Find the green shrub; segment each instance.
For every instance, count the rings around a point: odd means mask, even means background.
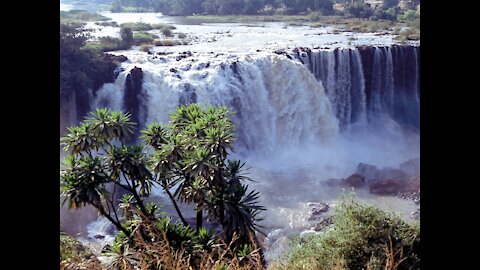
[[[183,33],[178,33],[178,38],[183,39],[185,39],[187,36],[187,34]]]
[[[393,269],[386,266],[393,261],[400,263],[397,269],[418,269],[420,262],[420,232],[418,223],[407,223],[397,216],[383,211],[376,207],[360,203],[351,195],[343,198],[335,210],[334,223],[333,228],[321,234],[307,234],[293,239],[286,259],[277,263],[281,265],[280,269],[338,269],[339,265],[345,265],[339,269],[381,269],[377,266],[382,266],[382,269]],[[378,268],[367,268],[371,267],[376,266]]]
[[[147,32],[135,32],[133,35],[134,44],[137,45],[144,43],[152,43],[157,36]]]
[[[182,43],[180,41],[176,40],[155,40],[154,43],[155,46],[172,46],[181,45]]]
[[[114,27],[118,27],[118,23],[114,21],[106,21],[101,22],[97,22],[94,24],[101,26],[107,27],[108,26]]]
[[[63,22],[84,22],[103,21],[107,21],[111,20],[111,19],[105,16],[101,15],[97,13],[94,13],[83,10],[72,10],[68,11],[60,11],[60,21]]]
[[[162,23],[158,23],[160,24],[154,24],[152,25],[152,29],[166,29],[175,30],[176,28],[175,26],[168,24]]]
[[[120,26],[120,27],[129,28],[133,31],[146,31],[154,29],[152,26],[152,25],[142,22],[128,22],[126,23],[122,23]]]
[[[310,21],[315,22],[319,21],[321,17],[322,14],[320,12],[316,11],[314,12],[312,12],[308,14],[308,17]]]
[[[165,28],[161,29],[162,34],[167,37],[171,37],[173,36],[173,32],[168,28]]]

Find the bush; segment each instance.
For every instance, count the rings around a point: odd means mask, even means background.
[[[126,23],[122,23],[120,26],[120,27],[129,28],[133,31],[146,31],[151,30],[153,29],[152,25],[142,22],[128,22]]]
[[[178,33],[178,38],[183,39],[185,39],[187,36],[187,34],[183,33]]]
[[[108,26],[114,27],[118,27],[118,23],[114,21],[109,21],[105,22],[97,22],[94,24],[101,26],[107,27]]]
[[[372,16],[373,12],[373,10],[369,5],[360,3],[356,3],[345,7],[344,12],[346,17],[349,18],[368,18]]]
[[[133,31],[132,32],[131,28],[125,27],[121,27],[120,32],[120,36],[125,47],[129,47],[134,44]]]
[[[308,14],[308,17],[310,21],[315,22],[319,21],[321,17],[322,14],[320,12],[316,11],[314,12],[312,12]]]
[[[111,20],[111,19],[105,16],[101,15],[97,13],[94,13],[82,10],[72,10],[68,11],[60,11],[60,21],[63,22],[84,22],[103,21],[107,21]]]
[[[145,44],[141,46],[140,50],[144,52],[149,52],[152,47],[152,45],[146,44]]]
[[[376,207],[362,204],[355,200],[353,196],[343,197],[335,212],[333,228],[321,234],[308,234],[292,239],[291,247],[285,259],[276,263],[280,269],[340,269],[362,269],[418,269],[420,262],[420,232],[418,223],[407,223],[397,216],[383,211]],[[392,268],[389,264],[393,262],[399,263],[398,268]]]
[[[176,28],[175,26],[168,24],[162,23],[158,23],[160,24],[154,24],[152,25],[152,29],[167,29],[167,28],[171,30],[175,30]]]
[[[91,251],[80,242],[67,235],[60,234],[60,269],[70,270],[79,269],[102,270],[104,269],[98,260]]]
[[[400,21],[407,22],[413,21],[419,17],[416,12],[415,10],[408,10],[403,13],[403,14],[398,16],[398,20]]]
[[[171,37],[173,36],[173,32],[168,28],[165,28],[161,29],[162,34],[167,37]]]
[[[149,33],[147,32],[135,32],[133,35],[134,44],[137,45],[144,43],[152,43],[157,36]]]
[[[173,40],[169,39],[165,40],[158,40],[158,39],[154,41],[154,45],[157,46],[172,46],[183,45],[187,45],[188,43],[189,42],[184,42],[177,40]]]

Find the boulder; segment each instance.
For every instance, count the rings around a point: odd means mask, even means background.
[[[309,217],[306,219],[309,220],[320,220],[322,215],[329,210],[329,205],[325,203],[320,202],[318,203],[309,203],[306,205],[310,208],[309,211]]]
[[[317,232],[320,231],[324,230],[328,226],[333,224],[333,220],[332,217],[328,216],[329,217],[323,217],[310,228],[311,229]]]
[[[403,191],[406,183],[404,181],[396,179],[384,179],[386,180],[381,180],[374,183],[370,185],[370,193],[374,194],[383,195],[395,195]]]
[[[390,179],[395,180],[406,182],[408,178],[408,176],[402,170],[394,168],[390,168],[389,167],[382,169],[379,173],[379,181],[384,180]]]
[[[414,177],[411,177],[407,180],[404,192],[409,193],[416,193],[420,191],[420,177],[416,176],[412,176]]]
[[[414,158],[400,164],[399,167],[399,168],[409,176],[419,176],[420,174],[420,158]]]
[[[356,173],[360,175],[364,176],[366,184],[367,183],[372,183],[378,181],[380,177],[380,171],[376,166],[368,164],[363,163],[359,163],[357,167]]]
[[[328,187],[329,186],[334,187],[342,185],[342,184],[344,180],[342,179],[338,179],[333,178],[326,180],[325,183]]]
[[[365,178],[363,175],[359,174],[353,174],[344,180],[344,182],[345,184],[350,186],[351,187],[355,187],[355,188],[364,186],[365,184]]]

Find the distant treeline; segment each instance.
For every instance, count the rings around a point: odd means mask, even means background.
[[[401,5],[399,0],[386,0],[378,1],[356,0],[113,0],[111,12],[160,12],[166,15],[185,16],[198,14],[213,15],[300,15],[312,13],[319,15],[338,15],[353,18],[366,18],[395,21],[406,10],[415,10],[421,0],[404,0]],[[341,4],[342,8],[334,9],[334,4]]]
[[[335,1],[329,0],[114,0],[112,4],[112,11],[120,12],[132,7],[158,12],[169,15],[188,15],[199,14],[222,15],[244,15],[267,14],[295,14],[308,13],[314,11],[318,11],[325,15],[329,15],[334,13],[333,5]],[[341,0],[341,2],[350,2],[350,0]]]

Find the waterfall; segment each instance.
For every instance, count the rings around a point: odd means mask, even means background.
[[[419,73],[418,48],[410,46],[372,47],[366,47],[326,50],[298,48],[286,55],[266,54],[253,57],[225,56],[219,59],[205,58],[188,54],[167,58],[136,61],[124,64],[114,83],[104,85],[97,93],[90,108],[105,106],[118,110],[129,111],[141,127],[152,122],[167,122],[170,114],[178,105],[192,103],[211,105],[227,105],[234,113],[234,120],[237,126],[237,145],[244,151],[271,152],[280,146],[295,146],[321,143],[336,136],[338,132],[346,131],[355,123],[385,123],[386,118],[393,120],[399,124],[419,128]]]
[[[371,124],[382,118],[389,117],[403,125],[419,128],[419,111],[420,103],[418,47],[408,46],[376,47],[363,46],[356,48],[324,50],[300,48],[293,51],[292,56],[306,66],[324,87],[334,112],[339,121],[340,129],[345,131],[352,123],[364,122],[368,119]]]
[[[270,55],[264,57],[252,58],[248,57],[242,60],[228,61],[209,66],[199,64],[185,68],[167,69],[163,66],[149,62],[127,66],[114,84],[103,86],[92,105],[97,106],[101,104],[117,109],[122,103],[118,101],[119,85],[124,84],[124,93],[128,87],[125,78],[136,68],[141,70],[143,75],[141,92],[137,98],[143,111],[144,117],[136,118],[147,123],[168,121],[168,116],[178,105],[193,102],[208,105],[225,105],[231,108],[237,128],[237,147],[240,151],[264,153],[273,152],[278,146],[296,146],[308,144],[318,144],[335,137],[338,132],[338,123],[322,85],[309,71],[305,66],[284,56]],[[125,112],[127,102],[133,98],[125,94],[122,108]],[[109,105],[104,102],[109,94],[113,96]],[[345,72],[349,72],[348,63],[344,63]],[[349,108],[341,108],[348,114]]]

